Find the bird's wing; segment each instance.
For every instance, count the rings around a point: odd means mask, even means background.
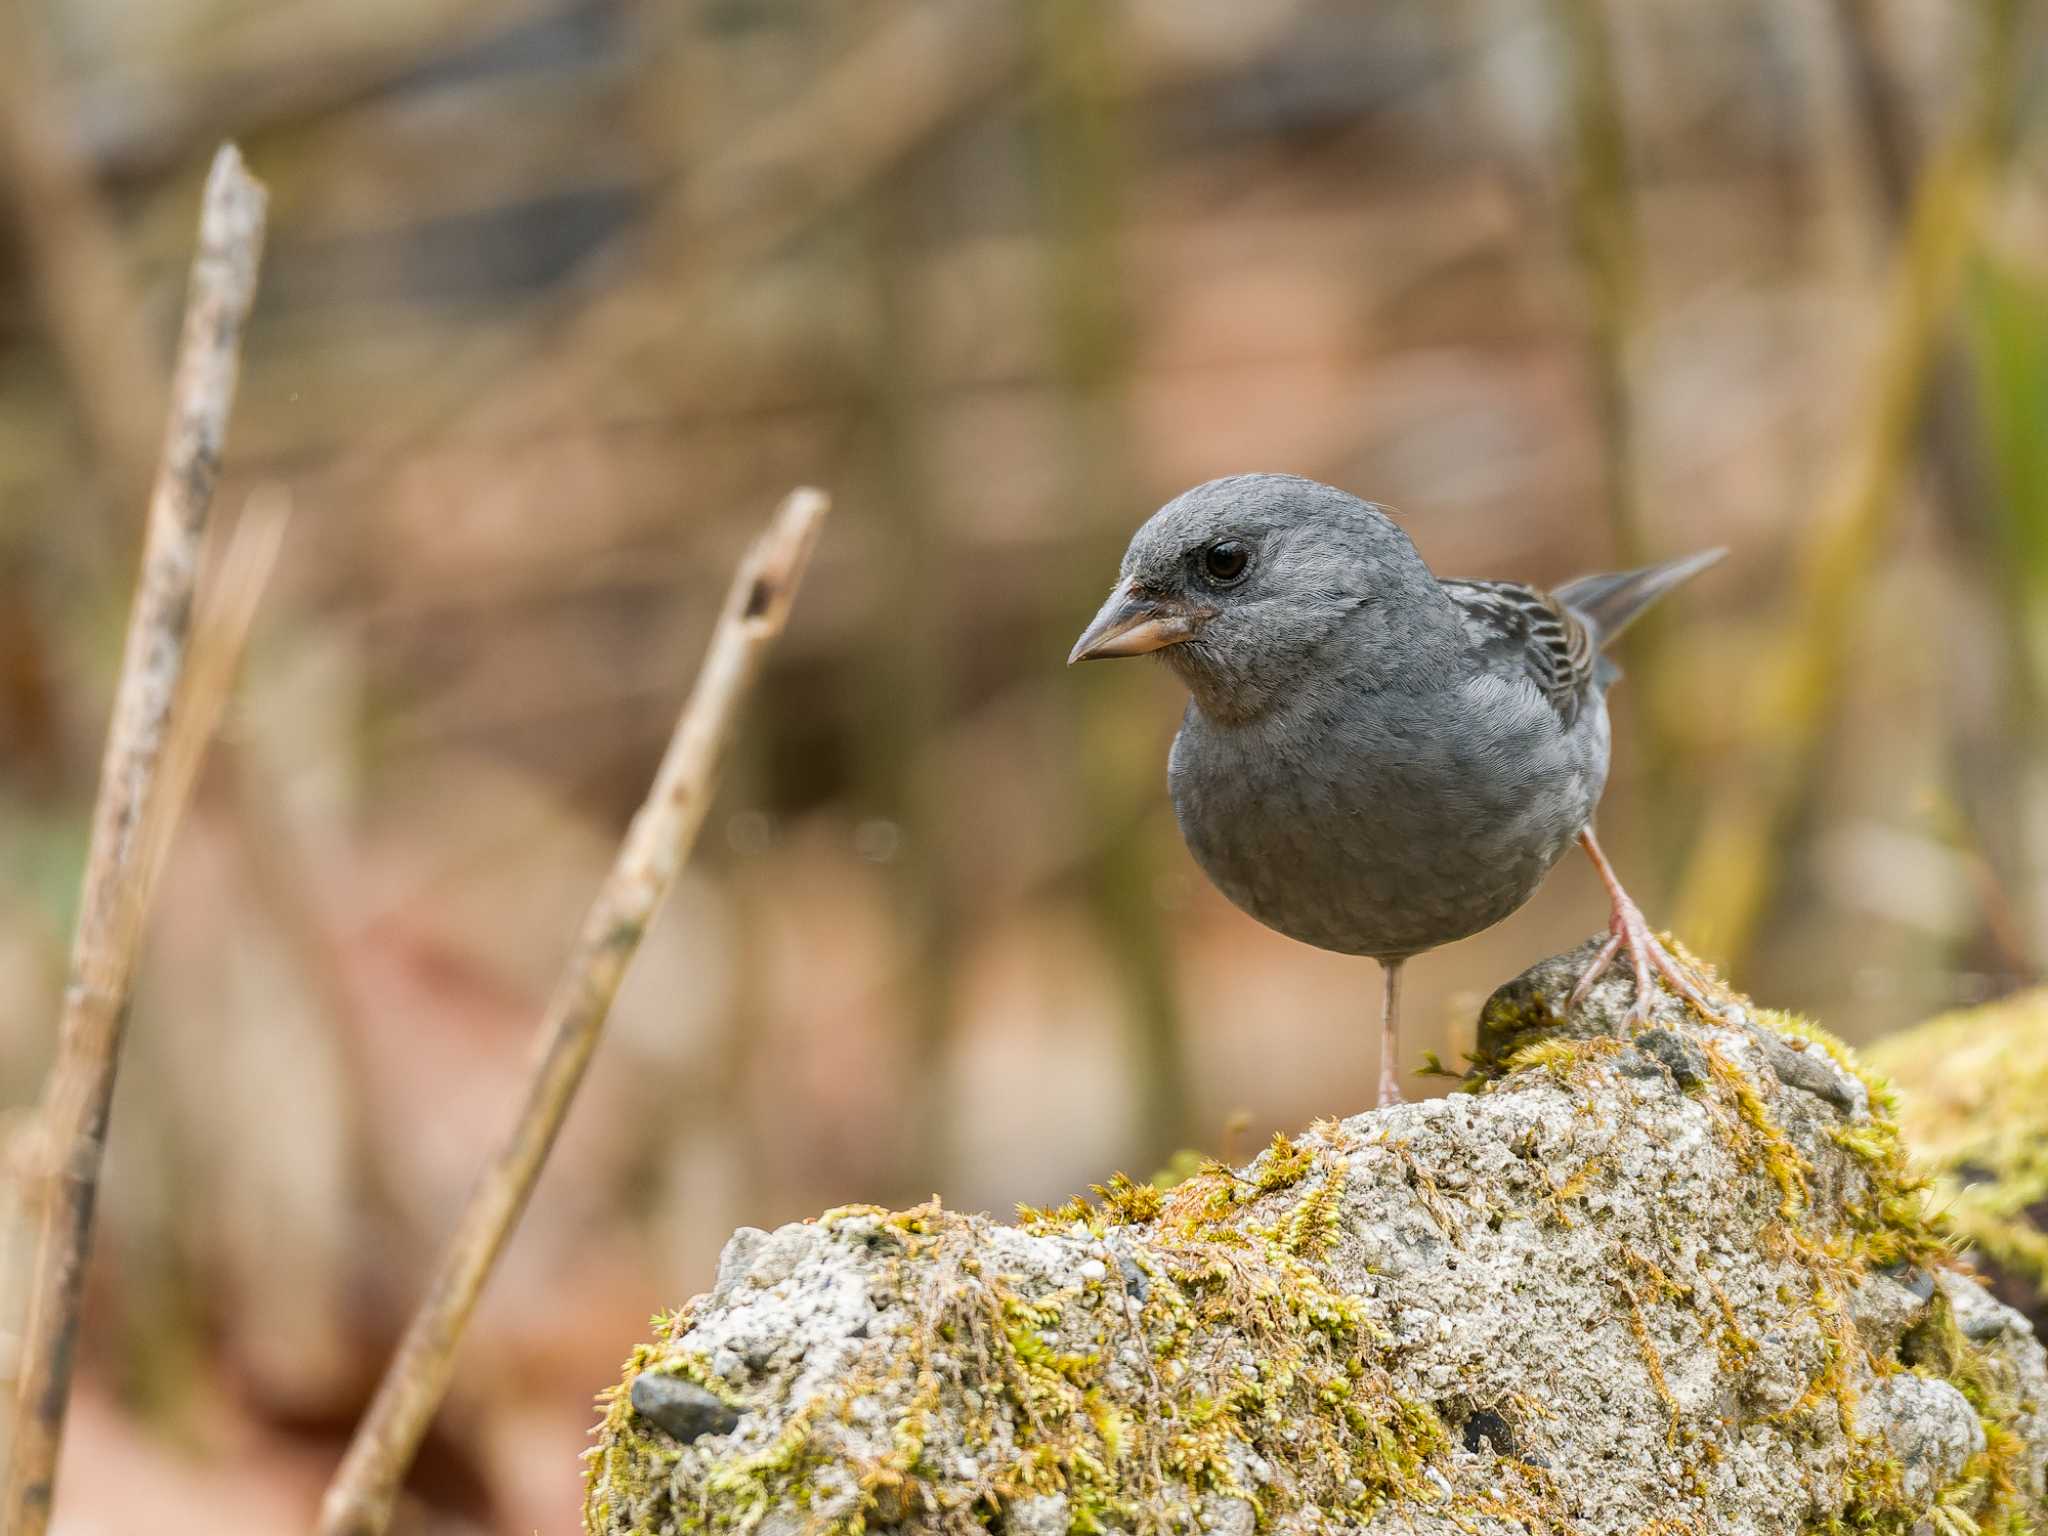
[[[1513,582],[1445,581],[1442,585],[1460,613],[1474,655],[1490,669],[1504,676],[1525,678],[1541,692],[1567,724],[1574,722],[1595,681],[1596,646],[1585,625],[1551,594]]]

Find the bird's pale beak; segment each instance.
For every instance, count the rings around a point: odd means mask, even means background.
[[[1069,665],[1083,660],[1125,657],[1156,651],[1189,639],[1213,614],[1213,610],[1198,608],[1179,598],[1149,596],[1126,584],[1115,589],[1069,653]]]

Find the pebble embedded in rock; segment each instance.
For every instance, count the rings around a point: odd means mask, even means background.
[[[1149,1281],[1144,1271],[1128,1254],[1118,1253],[1119,1270],[1126,1289],[1131,1299],[1142,1304],[1148,1297]]]
[[[1997,1338],[2012,1330],[2008,1317],[1986,1311],[1965,1314],[1958,1312],[1958,1324],[1964,1337],[1974,1342],[1981,1342]]]
[[[1931,1272],[1919,1266],[1895,1265],[1878,1271],[1902,1286],[1918,1300],[1924,1303],[1932,1300],[1935,1288],[1934,1278]]]
[[[1015,1500],[1009,1505],[1005,1529],[1017,1536],[1066,1536],[1070,1526],[1068,1499],[1063,1493],[1029,1495]]]
[[[1468,1452],[1479,1453],[1483,1447],[1499,1455],[1515,1455],[1516,1445],[1511,1423],[1504,1417],[1492,1409],[1478,1409],[1465,1420],[1462,1436],[1464,1447]]]
[[[1794,1043],[1760,1031],[1767,1057],[1776,1076],[1786,1085],[1812,1094],[1853,1117],[1867,1113],[1868,1093],[1858,1081],[1839,1067],[1823,1051],[1794,1048]]]
[[[1211,1493],[1203,1499],[1200,1509],[1200,1529],[1204,1536],[1253,1536],[1258,1529],[1257,1509],[1248,1499]]]
[[[1952,1382],[1902,1372],[1877,1382],[1865,1396],[1875,1420],[1882,1423],[1885,1443],[1900,1467],[1903,1492],[1910,1498],[1924,1499],[1954,1482],[1970,1459],[1986,1447],[1985,1429],[1967,1398]]]
[[[729,1434],[740,1422],[740,1414],[702,1386],[679,1377],[656,1372],[644,1372],[635,1378],[630,1391],[632,1406],[640,1416],[683,1444],[690,1444],[702,1436]]]
[[[1849,1293],[1849,1311],[1868,1349],[1881,1356],[1890,1355],[1896,1350],[1902,1337],[1925,1310],[1931,1287],[1923,1294],[1893,1274],[1877,1271],[1866,1276]]]
[[[1659,1063],[1668,1071],[1681,1088],[1695,1088],[1706,1080],[1708,1068],[1705,1056],[1697,1047],[1681,1039],[1666,1028],[1655,1027],[1642,1031],[1632,1042],[1635,1050]]]

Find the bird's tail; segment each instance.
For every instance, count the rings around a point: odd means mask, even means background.
[[[1598,647],[1611,643],[1629,624],[1662,595],[1724,558],[1726,548],[1716,548],[1636,570],[1585,576],[1555,589],[1554,596],[1587,623]]]

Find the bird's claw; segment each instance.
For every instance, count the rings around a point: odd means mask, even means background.
[[[1639,908],[1625,898],[1616,902],[1610,922],[1610,935],[1576,983],[1568,999],[1567,1011],[1575,1013],[1624,947],[1628,950],[1634,974],[1635,995],[1625,1019],[1632,1027],[1648,1023],[1654,987],[1653,976],[1660,978],[1672,991],[1708,1019],[1718,1016],[1695,982],[1655,936]]]

